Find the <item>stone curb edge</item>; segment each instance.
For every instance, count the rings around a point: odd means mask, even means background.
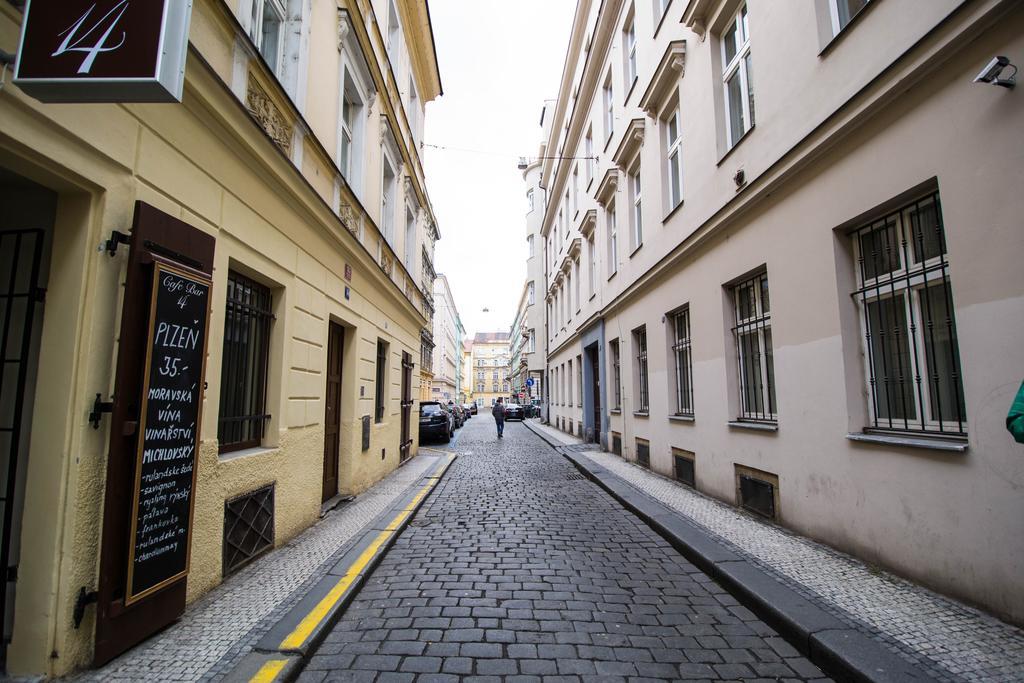
[[[294,680],[304,668],[307,658],[324,640],[369,576],[444,476],[457,456],[451,454],[443,457],[402,493],[390,507],[356,533],[361,534],[341,558],[259,641],[252,652],[242,657],[222,680],[231,683],[279,683]]]
[[[922,682],[935,680],[883,646],[841,621],[720,543],[702,528],[583,455],[563,450],[567,445],[556,441],[542,431],[529,426],[534,433],[664,538],[688,560],[715,580],[827,674],[837,680],[873,683]]]

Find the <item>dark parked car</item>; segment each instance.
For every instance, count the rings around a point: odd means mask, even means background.
[[[462,406],[467,416],[467,419],[472,418],[473,415],[477,414],[476,404],[466,403],[461,405]]]
[[[454,418],[456,428],[461,428],[464,424],[466,419],[467,419],[463,410],[459,404],[449,403],[447,408],[452,414]]]
[[[522,405],[510,403],[505,406],[505,421],[516,420],[522,421],[524,418],[524,410]]]
[[[420,440],[427,438],[438,438],[447,444],[454,433],[455,428],[453,415],[441,403],[433,401],[420,402]]]
[[[470,409],[470,411],[472,415],[477,415],[478,413],[478,407],[476,403],[475,402],[470,404],[469,403]]]

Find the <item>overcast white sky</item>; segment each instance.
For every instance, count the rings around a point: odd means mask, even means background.
[[[516,164],[520,156],[535,157],[540,141],[540,116],[544,100],[556,98],[576,0],[429,0],[444,95],[427,106],[424,143],[457,149],[425,149],[425,167],[428,187],[442,237],[436,248],[436,272],[447,275],[466,333],[510,330],[526,274],[525,185]]]

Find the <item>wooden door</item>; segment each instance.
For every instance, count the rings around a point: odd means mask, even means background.
[[[593,403],[593,413],[594,427],[591,441],[594,443],[600,443],[602,410],[601,405],[601,395],[599,365],[599,355],[596,347],[587,350],[587,354],[591,367]]]
[[[138,445],[142,435],[140,426],[148,355],[149,329],[154,271],[157,262],[172,262],[183,268],[208,277],[212,275],[215,244],[214,237],[144,203],[136,202],[125,282],[113,403],[109,426],[110,444],[105,486],[96,621],[94,664],[100,666],[172,623],[184,610],[186,594],[186,577],[181,578],[130,604],[127,600],[130,543],[133,532],[133,511]],[[206,387],[200,381],[193,399],[201,402]],[[79,598],[83,605],[86,597],[84,587]]]
[[[401,426],[400,461],[403,462],[410,457],[412,444],[411,431],[411,412],[413,405],[412,392],[412,375],[414,366],[411,355],[407,352],[403,352],[402,363],[401,408]]]
[[[326,502],[338,493],[340,438],[341,393],[344,328],[332,321],[329,326],[325,404],[325,425],[322,502]]]

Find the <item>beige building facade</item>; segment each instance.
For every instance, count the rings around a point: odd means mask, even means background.
[[[472,368],[471,372],[473,387],[472,399],[480,409],[489,409],[500,396],[507,401],[510,390],[509,374],[510,354],[510,341],[508,332],[493,332],[489,333],[476,333],[472,341]]]
[[[991,0],[914,3],[837,0],[791,3],[733,0],[581,2],[577,10],[540,181],[547,195],[543,225],[551,423],[706,493],[1020,624],[1024,619],[1023,453],[1004,430],[1004,418],[1024,372],[1024,272],[1017,257],[1024,247],[1018,184],[1023,150],[1017,132],[1024,110],[1021,92],[973,80],[997,54],[1024,61],[1024,10],[1019,3]]]
[[[183,96],[181,104],[41,104],[7,80],[0,92],[0,295],[30,296],[30,318],[20,313],[19,381],[1,375],[4,421],[12,405],[20,440],[2,443],[15,495],[5,506],[11,566],[18,567],[4,602],[5,671],[10,675],[57,676],[107,660],[150,634],[255,556],[288,541],[319,518],[324,501],[361,492],[416,452],[414,367],[429,321],[429,283],[422,279],[438,237],[419,155],[425,104],[442,94],[428,12],[424,0],[194,1]],[[139,273],[153,273],[157,262],[193,277],[209,276],[209,322],[205,330],[205,384],[190,395],[201,410],[187,540],[186,573],[137,602],[127,598],[124,577],[134,460],[119,457],[140,437],[132,396],[120,390],[142,379],[122,372],[145,337],[146,320],[128,316]],[[16,53],[22,13],[12,2],[0,4],[0,49]],[[116,232],[155,236],[119,247]]]

